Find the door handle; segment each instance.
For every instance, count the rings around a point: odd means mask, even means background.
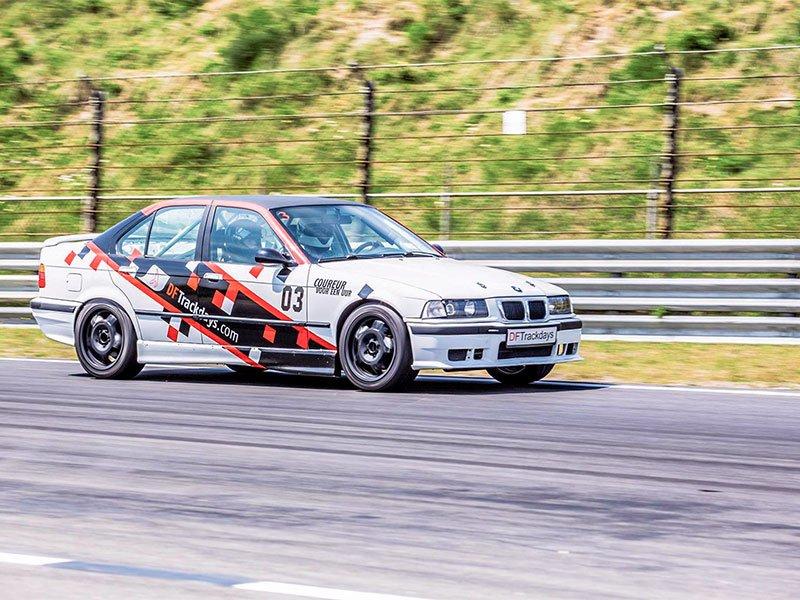
[[[217,290],[224,289],[226,285],[221,274],[215,273],[207,273],[202,276],[201,287],[209,289],[213,289]]]

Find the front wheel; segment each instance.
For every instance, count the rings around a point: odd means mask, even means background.
[[[491,368],[487,369],[488,373],[495,379],[503,384],[521,386],[540,380],[549,374],[555,366],[554,365],[533,365]]]
[[[405,324],[399,315],[389,308],[379,304],[370,303],[360,306],[350,314],[343,324],[339,337],[339,355],[342,368],[349,381],[358,388],[367,391],[380,391],[399,388],[413,381],[418,372],[411,369],[412,355],[408,333]]]
[[[82,309],[77,318],[75,329],[75,345],[78,358],[85,371],[96,378],[115,379],[125,379],[135,377],[144,367],[137,362],[136,335],[132,322],[124,310],[115,303],[108,301],[91,301]]]

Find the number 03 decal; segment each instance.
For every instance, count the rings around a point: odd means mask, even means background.
[[[300,286],[292,288],[290,285],[283,288],[281,295],[281,306],[284,311],[290,310],[290,309],[296,312],[300,312],[303,308],[304,288]]]

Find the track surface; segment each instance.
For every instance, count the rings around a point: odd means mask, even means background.
[[[511,392],[486,380],[422,380],[406,394],[365,394],[332,380],[271,375],[248,379],[221,370],[149,369],[133,382],[89,380],[75,363],[0,361],[0,551],[67,557],[80,560],[437,599],[504,598],[796,598],[800,593],[800,393],[781,395],[546,385]],[[194,582],[149,579],[134,572],[118,575],[0,564],[1,598],[286,598]]]

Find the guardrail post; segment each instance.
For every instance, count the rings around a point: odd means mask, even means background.
[[[102,162],[102,156],[104,136],[103,128],[105,107],[105,93],[99,90],[93,89],[90,96],[90,103],[92,107],[92,120],[90,138],[90,146],[92,154],[90,169],[89,192],[83,206],[84,231],[93,233],[97,231],[97,217],[99,206],[99,198],[101,190]]]
[[[353,73],[360,80],[363,103],[363,114],[359,150],[357,161],[360,170],[359,189],[363,204],[370,204],[372,165],[374,122],[373,114],[375,109],[375,86],[373,82],[367,79],[357,63],[353,62],[350,66]]]
[[[452,226],[452,200],[450,195],[452,183],[453,175],[452,165],[446,164],[444,172],[444,184],[440,201],[440,221],[439,219],[440,238],[444,240],[449,239]]]
[[[661,237],[666,239],[671,237],[673,232],[674,212],[675,207],[674,186],[678,168],[677,154],[678,150],[678,135],[680,110],[680,94],[683,71],[677,67],[671,66],[665,78],[668,86],[666,101],[666,120],[665,127],[667,134],[665,149],[662,162],[660,179],[664,188],[664,198],[662,206],[662,218]]]
[[[650,189],[647,194],[646,201],[645,224],[646,237],[649,239],[656,238],[658,234],[658,204],[660,192],[658,188],[660,176],[660,165],[654,163],[651,168],[650,185]]]

